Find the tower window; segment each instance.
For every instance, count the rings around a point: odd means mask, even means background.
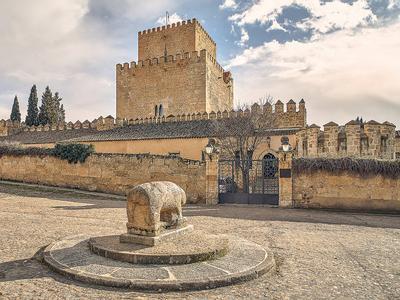
[[[158,114],[158,107],[159,106],[155,105],[155,115],[157,118]]]
[[[163,107],[161,103],[159,106],[159,116],[163,116],[164,112],[163,111]]]

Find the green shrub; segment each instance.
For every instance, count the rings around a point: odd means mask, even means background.
[[[94,149],[93,145],[79,144],[56,144],[55,148],[54,149],[54,156],[55,156],[61,159],[66,160],[70,163],[75,163],[79,162],[81,163],[85,162],[86,158],[92,154],[93,152],[94,154]]]
[[[338,173],[349,172],[364,177],[380,175],[389,178],[400,178],[400,161],[390,161],[371,159],[363,159],[341,158],[337,159],[327,158],[301,158],[293,160],[293,171],[296,173],[311,173],[319,171],[327,171],[325,172],[340,174]]]

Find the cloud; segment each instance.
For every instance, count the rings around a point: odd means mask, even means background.
[[[8,118],[13,99],[8,96],[18,94],[23,118],[26,112],[26,104],[32,84],[38,84],[39,98],[46,85],[50,85],[53,91],[59,91],[63,98],[68,120],[93,119],[101,115],[115,114],[115,63],[133,60],[134,33],[142,29],[143,24],[150,24],[156,20],[166,8],[174,8],[180,0],[131,1],[127,0],[39,0],[35,1],[25,0],[1,0],[0,5],[0,38],[1,42],[0,55],[0,118]],[[129,35],[125,32],[129,29]]]
[[[243,28],[241,28],[241,37],[240,41],[237,42],[238,45],[242,47],[246,46],[246,45],[249,40],[249,35],[247,31]]]
[[[229,19],[240,26],[257,23],[264,24],[271,22],[277,22],[277,19],[282,13],[285,8],[295,5],[305,8],[309,12],[310,17],[298,22],[297,27],[303,29],[310,29],[317,34],[329,32],[333,30],[354,28],[360,26],[370,24],[376,21],[376,17],[371,10],[368,4],[367,0],[358,0],[351,3],[346,3],[339,0],[335,0],[328,2],[320,2],[320,0],[278,0],[274,1],[266,0],[261,0],[256,2],[243,12],[232,15]]]
[[[220,6],[219,4],[219,9],[223,10],[224,9],[235,9],[239,6],[238,5],[235,1],[236,0],[224,0],[224,1]]]
[[[284,43],[272,42],[265,43],[261,46],[247,49],[230,61],[228,65],[235,75],[235,91],[236,99],[251,101],[268,92],[275,97],[279,97],[283,100],[305,98],[309,109],[309,122],[323,124],[331,120],[343,123],[361,114],[365,119],[376,119],[381,122],[387,119],[400,125],[398,118],[400,111],[400,86],[396,79],[400,77],[400,62],[398,58],[398,49],[400,49],[400,22],[385,27],[373,28],[365,28],[356,32],[352,30],[343,30],[324,36],[319,39],[306,42],[293,41]]]
[[[272,23],[272,25],[265,31],[269,32],[267,31],[280,30],[286,32],[288,31],[280,25],[275,19]]]
[[[388,9],[400,8],[400,0],[389,0],[388,7]]]
[[[119,20],[126,18],[136,23],[139,22],[147,21],[152,18],[158,17],[161,13],[166,11],[175,9],[184,0],[150,0],[152,1],[144,0],[111,0],[91,0],[91,9],[100,13],[107,16],[112,19]]]
[[[173,14],[169,16],[169,22],[170,24],[180,22],[184,21],[182,20],[184,19],[177,14],[177,13],[173,13]],[[156,22],[159,25],[165,25],[165,15],[160,17],[159,17]]]

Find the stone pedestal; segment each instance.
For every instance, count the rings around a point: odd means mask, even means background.
[[[171,240],[175,238],[179,235],[187,233],[193,231],[193,225],[186,225],[186,226],[178,228],[171,229],[163,231],[162,233],[156,236],[148,236],[128,233],[120,235],[120,242],[125,243],[140,244],[148,246],[157,246],[160,242],[167,241]]]
[[[187,225],[182,215],[182,206],[186,201],[186,196],[182,189],[170,182],[152,182],[137,186],[128,193],[127,214],[128,214],[127,233],[121,235],[101,236],[90,236],[82,235],[65,238],[46,247],[43,254],[43,261],[56,271],[68,277],[87,283],[114,287],[155,291],[173,291],[208,289],[254,279],[274,268],[275,263],[272,252],[252,242],[225,235],[215,235],[200,231],[193,231],[193,225]],[[215,191],[215,185],[209,192]]]

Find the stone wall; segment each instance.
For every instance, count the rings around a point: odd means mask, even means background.
[[[87,144],[91,144],[94,146],[97,153],[150,153],[160,155],[176,154],[186,159],[197,160],[201,160],[202,156],[202,152],[207,144],[209,139],[207,138],[188,138],[186,139],[155,139],[141,140],[119,141],[112,141],[84,142]]]
[[[230,72],[226,72],[216,61],[216,44],[198,21],[194,19],[143,31],[138,33],[138,63],[133,62],[117,65],[116,80],[117,108],[117,118],[132,120],[143,118],[156,117],[157,113],[166,116],[221,111],[233,109],[233,82]],[[159,112],[162,106],[162,113]]]
[[[191,112],[202,112],[206,111],[206,51],[201,51],[200,56],[198,52],[185,55],[169,56],[166,62],[163,58],[144,61],[134,64],[117,65],[117,117],[123,119],[133,119],[151,117],[155,117],[155,106],[162,105],[164,116],[181,114]]]
[[[170,55],[183,54],[187,52],[199,51],[205,49],[214,57],[216,57],[216,44],[196,19],[192,19],[163,26],[142,31],[138,33],[138,61],[164,56],[165,50],[167,50],[167,54]]]
[[[138,184],[151,181],[165,180],[174,182],[186,191],[189,203],[206,203],[206,166],[204,162],[185,160],[178,158],[149,155],[92,154],[83,164],[70,164],[66,161],[51,157],[24,156],[18,157],[5,155],[0,158],[0,179],[63,187],[76,188],[85,190],[119,194],[125,194],[127,190]]]
[[[305,208],[318,208],[341,209],[372,211],[400,211],[400,179],[383,178],[382,176],[372,176],[365,178],[353,174],[345,173],[339,175],[320,171],[311,174],[307,173],[298,174],[294,174],[293,179],[293,201],[294,207]]]
[[[218,64],[214,57],[211,54],[207,56],[206,71],[206,112],[216,112],[231,111],[233,108],[233,80],[230,72],[225,72],[223,68]]]
[[[286,105],[286,111],[285,106],[283,102],[279,100],[275,103],[274,108],[274,112],[275,116],[274,119],[275,123],[275,127],[280,128],[287,128],[289,127],[302,128],[306,127],[306,113],[305,102],[303,99],[299,101],[298,110],[296,107],[296,102],[290,99]],[[272,106],[268,105],[268,110],[272,110]]]
[[[363,123],[354,120],[349,122],[345,126],[340,126],[334,122],[330,122],[324,125],[324,130],[320,130],[320,127],[314,124],[297,133],[297,151],[298,157],[344,157],[367,158],[395,159],[395,125],[389,122],[379,123],[373,120]]]

